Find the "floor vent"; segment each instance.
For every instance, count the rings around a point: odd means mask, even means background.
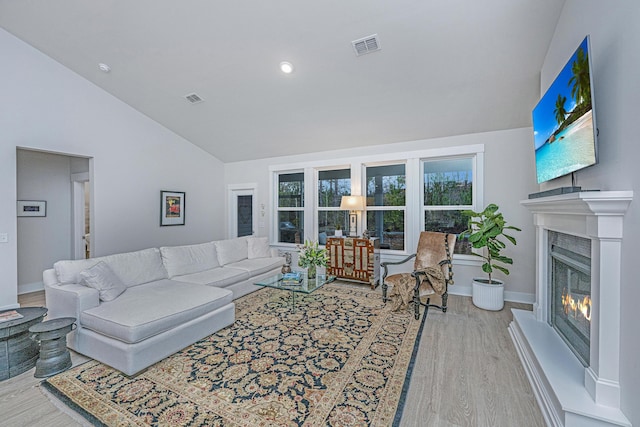
[[[369,36],[353,41],[351,41],[357,57],[369,53],[377,51],[381,49],[378,38],[377,34]]]
[[[192,94],[185,95],[185,97],[190,103],[194,104],[199,103],[204,101],[200,96],[194,93],[190,93]]]

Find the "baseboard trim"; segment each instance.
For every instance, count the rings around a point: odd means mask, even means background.
[[[528,304],[533,304],[535,301],[535,295],[533,294],[520,292],[504,291],[504,297],[505,301],[521,303]],[[472,286],[460,286],[456,284],[456,285],[448,287],[448,293],[452,295],[456,295],[472,297]]]
[[[35,283],[31,283],[18,285],[18,295],[20,295],[35,292],[44,290],[44,286],[43,282],[33,282]]]
[[[515,302],[529,304],[535,304],[535,294],[518,292],[508,291],[505,290],[504,295],[505,301]]]
[[[472,297],[472,287],[470,286],[460,286],[457,284],[453,285],[455,286],[449,286],[448,289],[448,293],[452,295],[456,295]]]

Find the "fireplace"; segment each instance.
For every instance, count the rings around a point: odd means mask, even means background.
[[[536,300],[532,311],[513,310],[513,321],[508,328],[542,412],[548,425],[569,427],[590,425],[619,426],[631,426],[620,409],[620,295],[621,255],[624,215],[633,197],[631,190],[575,193],[525,200],[520,203],[532,212],[536,229]]]
[[[557,232],[548,231],[549,293],[549,323],[565,342],[584,366],[588,368],[590,360],[590,325],[592,314],[591,285],[591,243],[589,239]]]

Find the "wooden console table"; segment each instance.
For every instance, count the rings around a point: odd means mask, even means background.
[[[331,238],[327,239],[326,248],[329,255],[329,260],[327,268],[327,274],[335,276],[342,279],[371,284],[370,285],[372,289],[378,286],[380,273],[380,246],[378,238],[356,238],[347,237],[343,238]]]

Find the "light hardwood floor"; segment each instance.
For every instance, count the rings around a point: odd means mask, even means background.
[[[491,312],[478,309],[472,305],[470,298],[452,295],[449,299],[449,309],[446,314],[436,309],[430,309],[421,340],[402,417],[401,426],[414,427],[451,426],[544,426],[544,421],[508,333],[507,327],[512,318],[510,308],[531,308],[521,304],[508,303],[501,312]],[[32,370],[0,383],[0,425],[15,426],[29,426],[64,427],[81,425],[51,403],[38,387],[40,380],[34,378]],[[44,306],[44,292],[21,295],[18,300],[22,306]],[[74,356],[74,363],[80,359]]]

